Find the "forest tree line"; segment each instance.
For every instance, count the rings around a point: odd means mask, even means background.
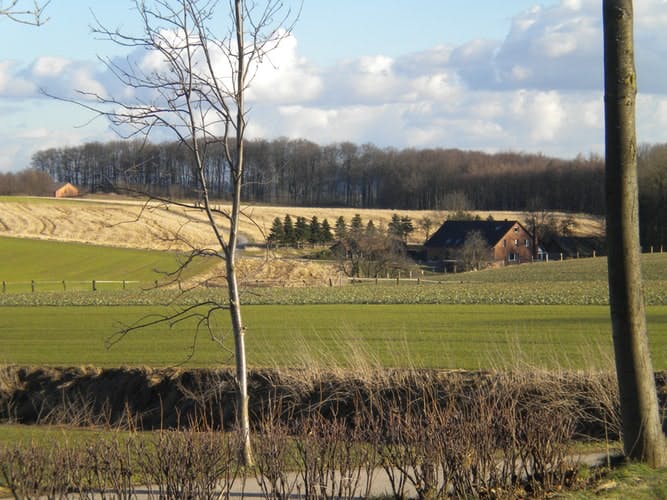
[[[604,214],[604,159],[594,156],[564,160],[537,154],[514,152],[489,153],[451,149],[380,148],[370,144],[338,143],[322,146],[306,140],[280,138],[273,140],[253,140],[247,142],[243,197],[248,202],[296,206],[336,206],[358,208],[387,208],[401,210],[493,210],[526,211],[539,206],[545,210]],[[56,181],[73,183],[88,192],[112,191],[121,188],[129,188],[167,197],[197,197],[196,179],[187,151],[176,142],[154,144],[137,141],[113,141],[37,151],[32,158],[32,168],[49,174]],[[642,244],[658,246],[667,243],[667,144],[641,147],[639,152],[640,198]],[[229,167],[221,150],[208,151],[208,180],[212,196],[222,200],[228,198],[230,186]]]
[[[247,141],[244,199],[250,202],[304,206],[341,206],[357,208],[377,208],[447,210],[524,210],[532,199],[538,197],[544,208],[601,214],[603,210],[603,161],[598,157],[562,160],[535,154],[508,152],[492,154],[454,149],[382,149],[370,144],[358,145],[347,142],[321,146],[310,141],[283,139]],[[90,192],[111,190],[115,187],[128,186],[167,196],[196,196],[196,180],[188,152],[176,142],[148,144],[142,142],[114,141],[106,143],[90,143],[80,146],[42,150],[32,156],[32,167],[49,173],[57,181],[70,182]],[[211,194],[220,199],[228,198],[230,188],[229,169],[220,144],[220,151],[209,150],[207,173]]]

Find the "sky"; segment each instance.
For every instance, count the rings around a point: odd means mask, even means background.
[[[323,145],[345,141],[397,148],[456,148],[489,152],[520,151],[567,158],[604,153],[601,0],[305,0],[293,31],[258,72],[249,92],[250,111],[248,133],[249,138],[304,138]],[[95,38],[90,29],[96,18],[107,27],[135,33],[140,27],[132,0],[52,0],[47,9],[48,22],[38,28],[0,19],[0,173],[28,168],[32,154],[41,149],[117,139],[109,124],[77,106],[46,97],[40,89],[59,96],[70,96],[75,89],[115,96],[125,91],[98,59],[149,61],[147,53]],[[638,84],[637,128],[639,143],[667,143],[667,21],[667,0],[635,0],[635,43]],[[33,0],[19,0],[19,5],[30,6]],[[288,5],[298,6],[297,0],[285,0]]]

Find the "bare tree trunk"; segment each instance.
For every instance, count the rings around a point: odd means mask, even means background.
[[[241,199],[245,151],[244,135],[245,131],[245,115],[244,94],[246,83],[246,70],[244,32],[244,5],[242,0],[235,0],[235,14],[237,55],[236,94],[235,98],[236,108],[236,155],[232,170],[233,180],[233,194],[229,238],[227,248],[226,263],[228,290],[230,305],[230,313],[235,343],[235,356],[238,397],[237,405],[239,414],[239,425],[243,440],[242,451],[243,463],[248,466],[253,464],[250,437],[249,400],[247,378],[247,371],[245,347],[245,328],[242,321],[241,306],[236,269],[236,255],[238,240],[238,228],[240,215]]]
[[[245,328],[242,320],[240,299],[235,264],[232,259],[228,259],[226,264],[228,289],[230,304],[230,313],[235,342],[235,358],[237,386],[237,407],[239,424],[242,440],[241,458],[245,466],[250,466],[254,463],[250,438],[249,399],[247,377],[247,370],[245,346]]]
[[[624,450],[628,457],[646,462],[653,467],[667,466],[667,450],[660,423],[655,383],[649,348],[642,286],[638,222],[637,158],[635,122],[636,77],[634,63],[633,34],[633,0],[603,0],[605,72],[605,117],[608,268],[610,301],[615,357],[621,404]]]

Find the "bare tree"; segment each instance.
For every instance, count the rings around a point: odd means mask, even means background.
[[[247,122],[246,93],[261,64],[290,33],[296,16],[278,0],[255,1],[229,0],[230,29],[222,33],[212,25],[218,22],[217,0],[135,0],[136,9],[142,20],[142,34],[133,35],[106,28],[99,22],[94,29],[96,35],[120,45],[150,52],[151,63],[148,67],[140,62],[105,60],[107,67],[129,91],[122,94],[132,97],[121,97],[82,92],[83,97],[75,102],[107,118],[121,135],[130,137],[141,134],[147,137],[157,128],[170,132],[188,152],[200,194],[195,202],[183,202],[152,195],[150,199],[201,212],[215,237],[218,248],[195,248],[190,256],[211,255],[224,260],[227,289],[227,301],[200,304],[157,319],[171,323],[194,317],[207,327],[212,339],[222,345],[224,335],[216,329],[212,316],[215,311],[227,309],[230,315],[238,389],[239,426],[243,436],[242,458],[246,464],[252,464],[250,433],[245,339],[246,331],[241,312],[241,299],[236,267],[244,172],[245,138]],[[231,209],[215,208],[210,200],[209,181],[213,176],[209,170],[216,167],[208,156],[221,147],[230,172]],[[157,322],[149,319],[124,329],[114,341],[132,331]],[[205,305],[205,313],[197,312]]]
[[[479,270],[488,266],[493,261],[493,254],[492,249],[479,231],[472,231],[466,234],[464,244],[454,252],[454,257],[462,263],[463,269],[467,271],[474,270]]]
[[[611,312],[616,368],[620,395],[624,450],[628,457],[646,462],[653,467],[667,466],[667,448],[660,424],[655,382],[648,342],[647,327],[642,286],[638,224],[637,154],[635,121],[636,79],[633,42],[633,0],[603,0],[605,88],[606,197],[607,205],[608,274]]]
[[[6,2],[4,0],[0,0],[0,16],[5,16],[14,21],[24,24],[39,26],[45,23],[48,19],[43,19],[43,14],[46,7],[47,7],[51,0],[46,1],[41,3],[36,0],[34,0],[31,7],[24,7],[19,4],[19,0],[10,0]]]

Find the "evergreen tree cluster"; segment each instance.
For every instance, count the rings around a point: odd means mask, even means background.
[[[306,217],[299,216],[294,219],[287,213],[284,218],[276,217],[273,221],[267,240],[271,247],[286,247],[301,248],[307,245],[315,246],[329,244],[335,242],[345,242],[354,245],[364,238],[372,236],[385,236],[390,239],[399,240],[405,243],[408,237],[415,229],[409,216],[400,216],[394,213],[386,231],[376,226],[373,220],[369,220],[365,225],[359,213],[355,214],[348,224],[343,216],[338,217],[333,229],[326,218],[320,222],[317,216],[312,216],[309,221]]]
[[[270,246],[275,247],[284,246],[297,248],[301,248],[307,244],[314,246],[326,244],[333,242],[334,238],[331,227],[326,218],[321,223],[316,215],[309,220],[304,217],[297,217],[295,223],[288,213],[283,219],[276,217],[273,222],[268,238],[268,242]]]

